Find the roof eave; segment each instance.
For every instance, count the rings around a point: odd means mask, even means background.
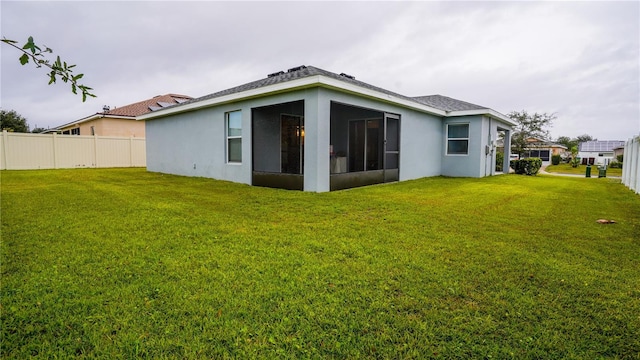
[[[486,115],[502,121],[508,124],[513,127],[518,124],[505,115],[498,112],[492,109],[486,108],[484,109],[465,110],[451,111],[447,112],[447,115],[452,117],[465,116],[482,115]]]
[[[75,125],[94,120],[107,117],[109,118],[126,119],[130,119],[132,120],[136,118],[131,116],[112,115],[101,113],[98,113],[91,115],[81,119],[68,123],[58,126],[52,129],[59,129]]]
[[[337,90],[362,96],[376,100],[393,104],[434,115],[446,117],[448,115],[445,111],[414,101],[407,100],[393,95],[384,93],[371,89],[364,88],[359,86],[328,77],[322,76],[323,80],[321,86]]]
[[[243,100],[275,94],[289,91],[315,87],[322,87],[332,89],[398,105],[420,111],[440,116],[447,116],[447,112],[412,101],[411,101],[370,89],[365,88],[352,84],[322,75],[315,75],[307,77],[293,80],[222,96],[164,109],[157,110],[147,114],[136,117],[136,120],[150,120],[218,105]]]

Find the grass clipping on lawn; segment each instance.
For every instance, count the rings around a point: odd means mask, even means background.
[[[558,177],[529,177],[509,175],[479,179],[433,178],[320,194],[260,188],[208,179],[171,176],[135,169],[88,169],[39,171],[3,171],[1,189],[2,223],[1,326],[3,358],[71,358],[407,358],[638,358],[640,348],[640,198],[617,182]],[[616,219],[617,225],[602,227],[592,219]]]

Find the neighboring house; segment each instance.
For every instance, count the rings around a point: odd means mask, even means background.
[[[189,96],[173,94],[166,94],[132,104],[111,109],[105,106],[104,111],[46,131],[47,132],[56,132],[67,135],[93,135],[106,136],[129,137],[145,137],[145,127],[144,122],[136,121],[136,117],[140,116],[165,107],[181,103],[191,99]]]
[[[543,162],[543,164],[549,164],[553,155],[558,155],[565,156],[568,150],[565,146],[542,139],[531,137],[527,139],[527,152],[523,154],[523,158],[528,158],[533,157],[540,158]]]
[[[579,144],[579,151],[578,155],[581,159],[583,165],[589,164],[592,165],[608,165],[615,157],[615,153],[614,149],[620,147],[624,147],[625,141],[587,141]]]
[[[614,152],[614,159],[618,160],[617,159],[617,157],[624,154],[625,145],[623,143],[623,145],[615,147],[613,150]]]
[[[146,124],[147,166],[148,171],[214,178],[252,185],[320,192],[394,181],[400,181],[430,176],[481,177],[495,174],[496,141],[500,131],[508,143],[514,122],[506,116],[491,109],[439,95],[415,97],[409,97],[364,83],[347,74],[337,74],[310,66],[301,66],[271,74],[265,78],[137,117]],[[508,169],[508,153],[503,166]]]

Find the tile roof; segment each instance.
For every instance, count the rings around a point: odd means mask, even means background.
[[[463,101],[440,95],[431,95],[427,96],[421,96],[412,98],[426,105],[445,111],[457,111],[474,110],[487,109],[487,107],[482,106],[470,103]]]
[[[192,99],[190,96],[174,94],[166,94],[164,95],[159,95],[149,99],[109,110],[99,114],[119,116],[134,117],[142,115],[158,109],[182,103]]]

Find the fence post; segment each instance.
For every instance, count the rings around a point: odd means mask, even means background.
[[[631,146],[630,152],[631,154],[631,159],[629,186],[636,194],[640,193],[640,177],[638,173],[640,173],[640,136],[637,136],[629,142]],[[625,157],[624,161],[628,160]]]
[[[57,143],[58,142],[57,133],[53,131],[52,136],[53,156],[53,167],[54,169],[58,169],[58,158]]]
[[[622,179],[622,183],[628,187],[630,187],[630,164],[632,160],[631,152],[632,140],[628,139],[625,143],[623,154],[623,160]]]
[[[7,130],[2,130],[3,142],[2,155],[3,157],[4,169],[10,170],[7,162],[8,158],[7,154],[8,144],[8,134]]]
[[[94,133],[94,167],[96,168],[100,167],[98,165],[98,135]]]
[[[8,131],[6,130],[2,130],[3,142],[3,147],[2,151],[3,153],[2,155],[4,159],[4,169],[10,170],[7,162],[8,158],[7,154],[8,144]]]
[[[130,136],[129,141],[129,167],[133,167],[133,136]]]

